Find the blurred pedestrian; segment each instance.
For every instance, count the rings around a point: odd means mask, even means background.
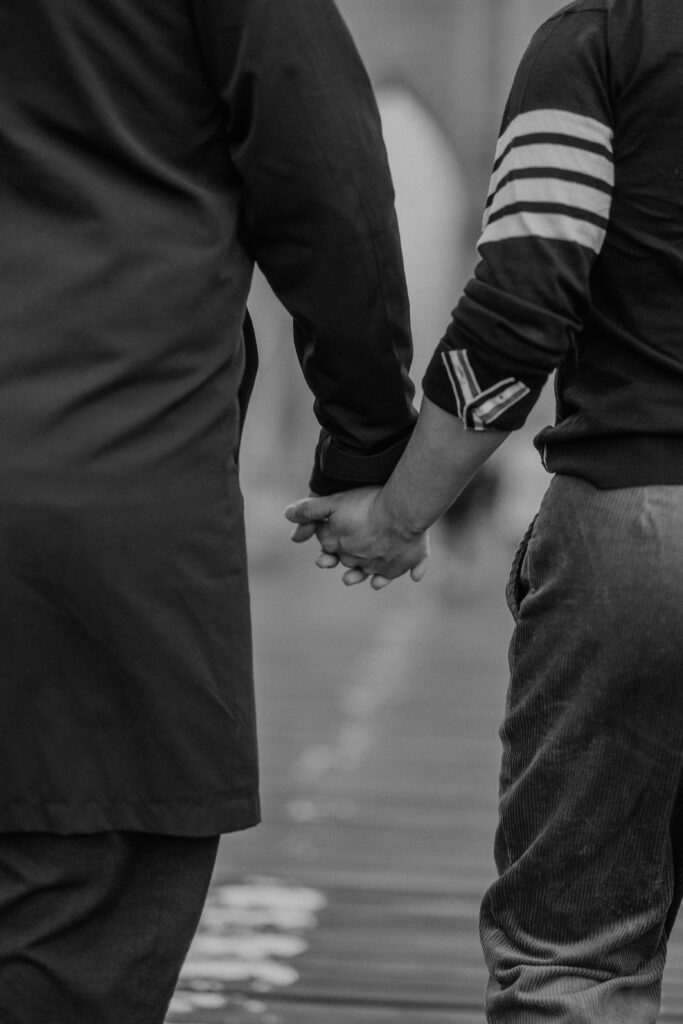
[[[320,518],[321,565],[330,567],[341,554],[347,584],[371,577],[377,588],[415,564],[406,545],[433,522],[500,442],[523,423],[547,375],[557,366],[557,420],[535,439],[546,468],[555,476],[513,563],[507,594],[516,625],[510,649],[511,678],[503,727],[500,821],[495,848],[499,877],[484,899],[480,928],[490,976],[486,1011],[491,1024],[651,1024],[657,1017],[667,944],[683,892],[683,349],[683,17],[675,0],[579,0],[543,24],[522,60],[505,110],[479,249],[480,261],[425,377],[425,401],[413,439],[386,488],[296,505],[287,515],[307,523]]]
[[[505,503],[505,499],[501,499],[501,481],[499,473],[489,461],[476,473],[453,503],[444,511],[431,534],[430,541],[434,543],[438,551],[430,576],[430,582],[433,588],[435,581],[435,568],[437,573],[437,589],[442,601],[457,601],[469,598],[479,582],[487,581],[491,569],[489,556],[494,553],[496,547],[491,545],[491,531],[494,518]],[[469,583],[467,594],[462,591],[461,578],[464,572],[467,576]]]
[[[255,343],[245,307],[255,260],[295,320],[295,344],[323,428],[311,484],[318,493],[387,479],[413,428],[408,305],[390,180],[374,98],[360,59],[332,0],[6,0],[0,11],[0,566],[0,921],[0,1018],[4,1024],[161,1024],[201,910],[221,834],[256,825],[259,809],[247,577],[237,459],[240,433],[255,369]]]

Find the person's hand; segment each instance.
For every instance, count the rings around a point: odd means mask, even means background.
[[[296,502],[285,510],[286,518],[297,525],[291,536],[293,542],[302,543],[317,535],[322,551],[315,563],[321,568],[335,568],[340,562],[347,570],[343,576],[344,583],[351,586],[369,579],[374,589],[381,589],[394,579],[406,573],[415,581],[421,580],[426,571],[429,548],[427,534],[413,535],[400,530],[400,526],[383,506],[380,488],[366,487],[325,497],[313,496]]]

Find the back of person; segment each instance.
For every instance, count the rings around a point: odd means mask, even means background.
[[[205,898],[220,835],[256,825],[260,817],[247,567],[237,460],[241,429],[255,371],[255,340],[245,305],[256,261],[294,320],[294,341],[322,429],[311,480],[319,492],[387,480],[416,421],[408,372],[411,350],[408,304],[391,182],[375,99],[364,66],[332,0],[9,0],[0,4],[0,916],[0,1019],[15,1024],[161,1024]]]
[[[256,824],[259,812],[248,592],[242,504],[237,468],[239,437],[256,356],[245,304],[256,260],[295,320],[296,348],[325,430],[315,462],[315,486],[329,489],[326,473],[361,482],[386,479],[406,443],[415,419],[407,370],[411,351],[407,298],[390,178],[374,96],[351,37],[331,0],[295,0],[9,0],[0,10],[0,623],[4,656],[0,708],[0,829],[85,831],[120,827],[200,836]],[[386,382],[380,393],[364,385],[378,376]]]
[[[521,426],[548,374],[556,369],[557,420],[535,439],[553,478],[517,553],[506,592],[516,626],[510,648],[510,680],[501,735],[503,746],[495,854],[499,877],[484,896],[480,924],[488,970],[487,1019],[492,1024],[645,1022],[657,1019],[667,944],[683,895],[682,744],[683,595],[679,568],[683,559],[683,124],[683,16],[675,0],[577,0],[546,21],[534,36],[517,72],[502,124],[479,248],[480,262],[426,377],[425,395],[462,416],[471,428],[492,434]]]
[[[0,262],[0,593],[5,658],[0,769],[6,784],[0,827],[36,828],[146,827],[182,813],[207,777],[200,751],[216,749],[219,761],[208,774],[230,773],[229,815],[237,826],[258,820],[241,501],[235,463],[238,439],[237,395],[245,365],[242,330],[252,265],[239,231],[240,188],[227,147],[223,116],[202,54],[190,4],[152,0],[24,0],[3,5],[0,21],[0,206],[3,214]],[[168,793],[168,772],[183,757],[198,767],[195,779],[179,766],[176,793]],[[204,812],[175,822],[176,831],[211,828]],[[178,760],[176,722],[182,724],[182,757]],[[145,795],[167,809],[152,812]],[[219,680],[228,675],[230,691],[221,692]],[[151,722],[159,732],[149,744]]]

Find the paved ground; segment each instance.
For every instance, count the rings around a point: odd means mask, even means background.
[[[503,704],[509,619],[501,594],[511,551],[492,542],[479,549],[480,569],[473,574],[461,557],[454,580],[444,552],[436,551],[430,581],[418,586],[401,580],[379,595],[365,587],[346,591],[337,579],[314,568],[309,552],[286,544],[286,526],[281,547],[252,542],[254,626],[264,793],[264,824],[254,831],[224,839],[210,899],[168,1020],[181,1024],[484,1024],[481,1007],[485,978],[476,931],[479,898],[493,875],[491,848],[495,821],[498,755],[497,727]],[[679,939],[672,951],[662,1022],[683,1021],[683,946]]]

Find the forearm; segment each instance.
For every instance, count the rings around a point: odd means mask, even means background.
[[[424,398],[417,425],[409,443],[393,474],[376,498],[376,511],[395,533],[406,538],[424,532],[447,510],[475,473],[508,436],[508,432],[492,430],[476,432],[464,429],[462,421]]]

